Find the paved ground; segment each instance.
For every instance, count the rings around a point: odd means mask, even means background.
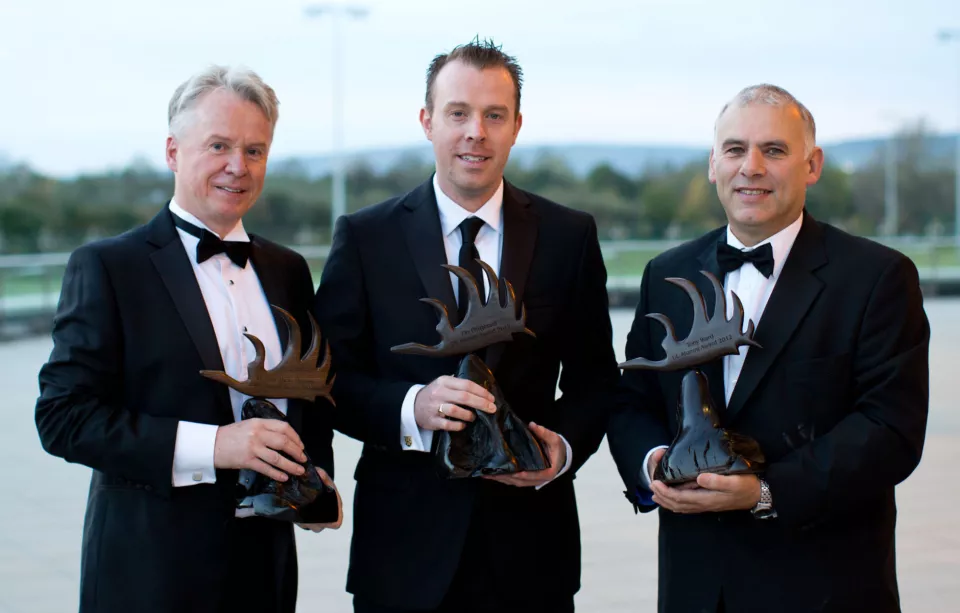
[[[0,466],[5,467],[0,492],[0,613],[55,613],[76,611],[81,527],[90,470],[47,456],[39,445],[33,421],[37,371],[51,349],[48,339],[0,344]],[[960,300],[931,300],[926,307],[933,325],[931,418],[926,451],[919,469],[898,490],[900,517],[898,528],[898,564],[904,610],[908,612],[943,613],[960,611],[960,533],[956,520],[960,494],[951,470],[960,463],[960,411],[955,401],[956,364],[960,363]],[[656,515],[635,516],[621,495],[622,487],[605,444],[582,470],[577,481],[583,536],[583,588],[577,598],[578,610],[590,613],[646,612],[656,610]],[[346,613],[352,609],[344,587],[351,521],[349,514],[341,531],[318,534],[298,533],[301,575],[300,610],[305,612]],[[340,483],[348,509],[352,498],[352,470],[359,453],[359,444],[338,436],[336,446]],[[622,350],[632,314],[616,310],[614,320],[618,351]]]

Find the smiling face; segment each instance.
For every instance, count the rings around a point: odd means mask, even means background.
[[[427,137],[433,144],[436,162],[438,183],[445,194],[467,210],[476,211],[491,197],[500,184],[510,151],[515,141],[523,121],[516,108],[516,89],[510,73],[503,67],[481,69],[458,61],[449,62],[438,73],[433,90],[432,110],[422,109],[420,113],[421,124]]]
[[[168,137],[166,145],[167,166],[175,173],[175,187],[174,196],[178,205],[195,216],[222,237],[235,227],[244,214],[253,206],[262,191],[273,130],[270,122],[258,106],[226,90],[215,90],[205,95],[188,111],[180,129]]]
[[[745,106],[731,105],[717,121],[715,144],[710,156],[709,179],[715,184],[732,232],[745,245],[752,246],[775,234],[796,220],[803,210],[807,186],[817,183],[823,166],[823,152],[816,146],[809,153],[805,152],[805,125],[798,108],[793,105],[778,106],[753,102]]]

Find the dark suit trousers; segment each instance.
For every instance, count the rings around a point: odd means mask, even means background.
[[[295,543],[289,524],[265,518],[232,519],[229,528],[229,568],[223,589],[224,598],[219,613],[238,613],[243,610],[259,613],[294,613],[296,606],[298,579],[298,569]]]
[[[475,504],[463,551],[452,584],[440,606],[430,613],[574,613],[574,596],[557,597],[550,585],[534,586],[526,584],[523,560],[506,560],[499,557],[496,546],[497,540],[493,534],[498,528],[498,514],[483,504],[482,498]],[[416,613],[408,610],[391,608],[354,598],[354,613]],[[542,559],[532,550],[529,563],[549,564],[548,560]]]

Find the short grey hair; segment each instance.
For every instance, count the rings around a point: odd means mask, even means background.
[[[717,125],[724,114],[732,105],[742,108],[751,104],[764,104],[777,107],[787,107],[792,106],[797,109],[804,123],[804,140],[805,148],[804,157],[808,157],[812,152],[816,144],[816,125],[811,112],[796,98],[785,89],[771,84],[759,84],[744,88],[730,101],[726,103],[720,112],[715,123],[715,135]]]
[[[233,93],[242,99],[255,104],[264,114],[270,123],[271,128],[275,128],[279,113],[279,101],[273,89],[269,86],[254,72],[244,67],[230,67],[213,65],[195,74],[177,88],[170,101],[168,109],[168,125],[170,134],[177,135],[182,127],[184,118],[203,96],[211,92],[222,89]]]

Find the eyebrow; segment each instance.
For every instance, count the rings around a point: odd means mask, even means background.
[[[214,134],[209,137],[206,142],[221,141],[232,143],[235,141],[228,137],[220,135]],[[249,147],[260,147],[264,148],[267,146],[266,143],[259,143],[252,143],[246,146]]]
[[[789,147],[785,140],[774,139],[776,140],[767,141],[760,144],[761,148],[765,148],[776,147],[788,151]]]
[[[783,140],[776,139],[774,140],[766,141],[759,143],[759,147],[766,149],[766,148],[775,147],[788,151],[790,146]],[[721,148],[725,149],[731,146],[737,146],[746,147],[746,142],[739,139],[726,139],[722,144]]]
[[[443,107],[447,109],[458,107],[464,107],[468,108],[471,106],[469,103],[462,101],[450,101]],[[484,112],[494,111],[509,112],[509,107],[505,105],[492,105],[484,108]]]

